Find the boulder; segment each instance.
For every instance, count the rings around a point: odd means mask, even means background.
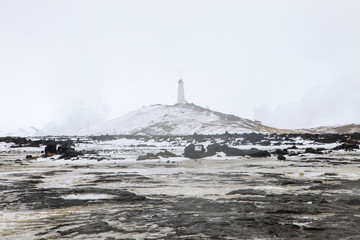
[[[251,149],[253,150],[244,150],[244,154],[248,156],[255,157],[268,157],[272,155],[267,151],[265,150]]]
[[[288,153],[287,149],[277,149],[271,153],[274,153],[272,154],[283,155],[287,155]]]
[[[309,153],[316,154],[319,152],[312,148],[306,148],[305,151],[305,153]]]
[[[143,160],[154,159],[158,159],[160,158],[156,155],[152,153],[147,153],[146,155],[142,155],[138,156],[137,160]]]
[[[271,144],[272,143],[268,140],[264,140],[260,142],[259,145],[264,146],[270,146]]]
[[[147,160],[147,158],[148,160],[147,155],[141,155],[140,156],[139,155],[137,159],[138,161],[141,160]]]
[[[61,145],[60,145],[57,150],[57,153],[62,155],[58,158],[61,159],[70,159],[76,157],[80,156],[78,155],[83,155],[83,153],[75,150],[75,149],[71,147],[69,143],[65,143]]]
[[[33,160],[38,158],[38,157],[30,155],[26,155],[25,159],[28,160]]]
[[[50,144],[49,142],[45,148],[45,154],[47,155],[52,154],[56,154],[57,152],[57,144],[54,142],[50,142]]]
[[[207,150],[205,153],[205,148],[201,145],[197,145],[191,144],[185,147],[184,154],[184,156],[189,158],[196,159],[216,155],[217,152],[223,152],[228,156],[243,156],[247,155],[253,157],[267,157],[271,156],[270,152],[263,150],[259,150],[255,148],[253,148],[249,150],[243,150],[236,148],[230,147],[226,145],[222,145],[215,143],[216,144],[211,144],[207,146]]]
[[[280,154],[277,156],[278,161],[279,160],[286,160],[286,157]]]
[[[344,150],[351,151],[355,149],[359,149],[359,145],[355,144],[351,144],[345,143],[343,144],[342,144],[333,148],[333,150]]]
[[[221,144],[215,143],[213,144],[211,144],[207,146],[207,152],[212,153],[214,153],[215,155],[215,153],[223,151],[223,146],[219,145]]]
[[[228,156],[245,156],[245,152],[242,150],[236,148],[232,148],[225,145],[224,144],[222,151]]]
[[[179,156],[166,150],[162,151],[164,152],[160,152],[155,154],[151,153],[147,153],[146,155],[142,155],[138,156],[137,160],[142,160],[155,159],[159,159],[159,157],[167,158],[172,157],[179,157]]]
[[[197,145],[191,144],[187,146],[186,146],[184,150],[184,156],[188,158],[195,159],[203,158],[209,156],[210,156],[214,153],[205,153],[205,149],[203,145]]]
[[[165,151],[157,153],[156,156],[161,157],[167,158],[172,157],[177,157],[179,156],[166,150]]]

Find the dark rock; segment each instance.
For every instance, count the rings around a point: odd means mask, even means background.
[[[259,145],[264,146],[270,146],[271,144],[271,142],[267,140],[268,141],[263,141],[259,143]]]
[[[359,145],[355,144],[351,144],[345,143],[343,144],[342,144],[333,148],[333,150],[344,150],[351,151],[355,149],[359,149]]]
[[[203,145],[197,145],[191,144],[187,146],[186,146],[184,150],[184,156],[188,158],[195,159],[203,158],[208,156],[215,155],[215,153],[205,153],[205,149]]]
[[[301,153],[295,152],[291,151],[293,152],[291,152],[287,155],[292,156],[296,156],[300,154]]]
[[[31,143],[30,141],[29,147],[40,147],[40,141],[32,141]]]
[[[283,186],[286,185],[292,185],[299,184],[299,182],[295,180],[280,180],[278,184]]]
[[[25,159],[28,160],[33,160],[38,158],[38,157],[30,155],[26,155]]]
[[[269,151],[264,150],[244,150],[244,154],[248,156],[255,157],[268,157],[272,155],[268,152]]]
[[[283,155],[279,154],[277,158],[279,160],[286,160],[286,157]]]
[[[258,133],[245,133],[244,135],[243,133],[244,140],[247,140],[245,141],[250,142],[254,144],[258,142],[260,142],[264,139],[266,135]]]
[[[77,157],[84,154],[81,154],[83,153],[77,151],[73,149],[70,150],[60,156],[59,159],[69,159]]]
[[[194,144],[190,144],[185,148],[184,155],[189,158],[196,159],[211,156],[216,155],[216,153],[221,151],[225,153],[228,156],[243,156],[247,155],[253,157],[267,157],[271,155],[268,151],[260,150],[253,148],[249,150],[243,150],[236,148],[229,147],[226,145],[212,144],[208,146],[208,150],[207,153],[201,144],[200,147],[202,148],[197,151],[195,151],[195,146]]]
[[[325,173],[322,175],[327,176],[336,176],[339,174],[333,173]]]
[[[69,159],[83,155],[83,153],[75,150],[75,149],[71,147],[69,143],[65,142],[65,143],[59,146],[57,150],[57,153],[62,155],[58,158],[61,159]]]
[[[32,141],[22,137],[1,137],[0,140],[0,142],[13,143],[16,145],[21,146],[29,144],[29,142],[30,142]]]
[[[246,195],[265,195],[266,193],[266,192],[261,190],[247,189],[238,189],[240,190],[235,190],[228,193],[225,195],[233,195],[237,194]]]
[[[147,160],[147,158],[148,160],[147,155],[141,155],[139,156],[138,156],[137,160]]]
[[[211,144],[207,146],[207,152],[211,153],[215,153],[223,151],[223,147],[219,144],[217,143],[213,143],[215,144]]]
[[[57,152],[57,144],[54,142],[50,142],[50,144],[49,142],[45,148],[45,154],[47,155],[52,154],[56,154]]]
[[[165,157],[163,158],[173,157],[177,157],[179,156],[166,150],[165,151],[157,153],[156,156]]]
[[[276,149],[273,153],[272,151],[273,154],[282,155],[287,155],[288,153],[287,149]]]
[[[360,198],[356,198],[352,199],[345,202],[349,205],[356,206],[360,206]]]
[[[78,206],[85,206],[89,204],[96,204],[96,201],[91,201],[84,199],[65,199],[60,196],[72,194],[106,194],[115,196],[111,201],[122,202],[127,202],[142,201],[146,200],[146,196],[137,195],[131,192],[124,190],[113,189],[93,188],[65,189],[53,189],[49,188],[43,189],[37,189],[33,187],[38,184],[43,182],[39,180],[28,180],[23,183],[27,189],[31,189],[31,191],[20,193],[18,201],[24,204],[30,209],[36,210],[37,209],[58,209],[71,207]],[[105,201],[100,199],[98,202]]]
[[[316,154],[319,152],[312,148],[306,148],[305,151],[305,153],[309,153]]]
[[[236,148],[232,148],[225,145],[224,144],[223,149],[222,151],[228,156],[245,156],[245,152],[242,150]]]
[[[292,147],[286,148],[289,149],[299,149],[295,146],[297,145],[293,145]]]
[[[90,234],[96,234],[113,231],[117,231],[117,229],[109,225],[107,222],[99,221],[100,222],[91,223],[83,225],[79,227],[63,231],[59,231],[59,233],[63,236],[70,235],[76,233],[80,235],[81,234],[85,234],[83,235]]]
[[[74,150],[72,147],[66,144],[62,144],[64,145],[60,145],[57,149],[56,153],[61,154],[63,154],[71,150]]]
[[[142,155],[138,156],[137,160],[143,160],[154,159],[158,159],[160,158],[156,155],[152,153],[147,153],[146,155]]]
[[[148,147],[148,145],[146,144],[140,144],[136,145],[136,147]]]

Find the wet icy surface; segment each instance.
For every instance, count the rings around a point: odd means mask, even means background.
[[[25,159],[26,155],[40,156],[43,147],[10,149],[8,145],[2,144],[0,156],[0,239],[183,239],[360,239],[360,151],[346,152],[342,150],[323,154],[303,154],[287,157],[286,161],[279,161],[275,155],[266,158],[230,157],[221,154],[203,159],[193,160],[182,157],[135,161],[139,155],[164,149],[180,155],[186,143],[179,141],[178,146],[165,142],[147,141],[145,146],[143,142],[126,139],[112,141],[79,143],[75,147],[82,150],[97,150],[95,153],[68,160],[60,159],[56,156],[45,158]],[[315,145],[327,149],[333,148],[336,144]],[[311,142],[302,142],[302,148],[314,146]],[[260,149],[270,149],[274,146],[255,146]],[[247,149],[252,146],[239,146]]]

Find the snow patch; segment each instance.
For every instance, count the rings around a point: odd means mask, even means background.
[[[68,194],[70,195],[62,196],[63,199],[70,200],[75,200],[73,199],[80,200],[90,200],[107,199],[112,199],[116,197],[115,195],[101,194]]]

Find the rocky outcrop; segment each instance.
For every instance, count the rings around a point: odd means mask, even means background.
[[[241,150],[236,148],[232,148],[225,145],[224,147],[223,145],[222,151],[228,156],[245,156],[245,154],[244,150]]]
[[[323,154],[323,152],[321,152],[321,149],[307,148],[305,149],[305,153],[318,154]]]
[[[146,155],[142,155],[138,156],[137,160],[142,160],[155,159],[159,159],[159,157],[152,153],[147,153]]]
[[[216,153],[221,152],[225,153],[228,156],[241,156],[262,157],[268,157],[271,155],[268,151],[260,150],[254,148],[249,150],[242,150],[237,148],[233,148],[226,145],[221,145],[216,143],[214,144],[209,144],[206,151],[203,145],[198,145],[191,144],[185,147],[184,154],[184,156],[193,159],[197,159],[215,155]],[[196,145],[199,148],[197,149],[196,150]]]
[[[244,150],[244,154],[247,156],[254,157],[269,157],[272,155],[269,152],[265,150],[252,149],[250,150]]]
[[[137,160],[144,160],[155,159],[159,159],[160,157],[164,158],[175,157],[179,157],[179,156],[166,150],[163,151],[155,154],[151,153],[147,153],[146,155],[142,155],[138,156]]]
[[[197,145],[191,144],[187,146],[186,146],[184,150],[184,156],[188,158],[194,159],[198,159],[210,156],[215,154],[212,152],[206,152],[206,151],[203,145]]]
[[[57,154],[57,144],[55,142],[52,142],[48,143],[44,150],[46,155],[55,154]]]
[[[163,151],[158,153],[155,155],[161,157],[165,158],[174,157],[179,157],[179,156],[166,150]]]
[[[46,146],[44,152],[45,150],[45,155],[44,153],[43,157],[48,157],[52,155],[60,155],[59,159],[69,159],[77,157],[84,154],[83,153],[82,151],[77,151],[71,146],[73,145],[72,141],[66,141],[62,143],[57,148],[57,143],[55,142],[49,142]]]
[[[333,150],[344,150],[351,151],[355,149],[359,149],[359,145],[352,143],[346,143],[342,144],[333,148]]]

